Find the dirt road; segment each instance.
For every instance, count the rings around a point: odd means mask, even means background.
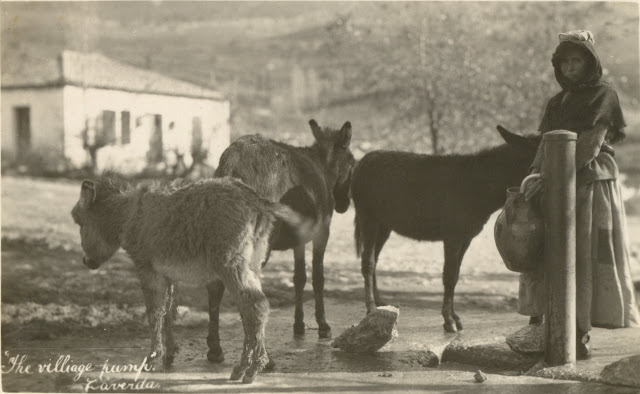
[[[267,345],[277,364],[275,373],[261,375],[252,389],[228,384],[227,379],[233,365],[240,357],[242,326],[231,299],[224,298],[221,331],[227,361],[217,366],[206,361],[206,291],[201,287],[179,285],[180,320],[177,335],[181,350],[171,371],[153,373],[153,380],[169,391],[321,391],[488,390],[530,392],[537,390],[564,392],[578,391],[602,392],[601,386],[551,382],[532,378],[494,375],[482,386],[473,383],[473,367],[445,363],[437,369],[425,368],[424,351],[448,339],[442,328],[441,305],[443,292],[441,278],[443,255],[441,243],[419,243],[393,235],[381,254],[378,269],[378,283],[384,300],[400,307],[399,338],[373,356],[348,355],[330,347],[330,341],[318,341],[311,286],[310,252],[307,256],[308,279],[305,295],[306,336],[295,339],[292,334],[293,308],[292,256],[290,252],[273,254],[263,273],[263,285],[272,307],[267,333]],[[130,260],[121,252],[97,271],[89,271],[81,263],[77,231],[68,214],[75,201],[77,184],[2,178],[2,366],[6,372],[12,357],[25,356],[24,365],[54,364],[68,355],[67,368],[75,365],[76,371],[32,372],[19,374],[12,370],[2,375],[4,391],[55,391],[80,390],[93,371],[87,371],[75,382],[78,366],[90,363],[97,369],[105,365],[125,365],[142,361],[147,354],[149,339],[140,288]],[[455,300],[456,309],[465,326],[462,336],[478,332],[498,336],[513,332],[526,323],[526,318],[516,314],[517,274],[507,271],[494,247],[492,234],[494,215],[471,245],[463,262]],[[326,317],[335,336],[364,317],[363,282],[353,244],[353,211],[349,210],[345,215],[335,215],[325,261]],[[629,218],[633,277],[640,280],[640,265],[637,257],[640,244],[640,218]]]

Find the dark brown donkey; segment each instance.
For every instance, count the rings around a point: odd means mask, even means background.
[[[261,266],[267,258],[273,229],[278,224],[282,233],[291,232],[286,239],[307,238],[313,222],[305,220],[288,207],[261,198],[250,188],[237,180],[229,178],[201,181],[195,184],[163,186],[157,184],[135,186],[108,173],[96,181],[83,181],[79,200],[71,212],[74,220],[80,227],[84,264],[95,270],[121,247],[128,252],[134,263],[141,283],[151,330],[151,360],[164,360],[166,366],[171,364],[177,351],[172,329],[176,315],[177,306],[174,291],[174,281],[186,281],[205,285],[213,281],[220,281],[228,288],[240,310],[245,333],[242,357],[230,376],[233,381],[241,378],[248,384],[269,360],[264,344],[265,330],[269,309],[268,301],[262,291],[259,277]]]
[[[351,190],[355,210],[355,235],[357,252],[362,258],[362,273],[364,277],[367,313],[383,303],[378,293],[375,270],[380,252],[392,231],[404,236],[418,240],[444,241],[444,268],[443,272],[444,298],[442,310],[445,331],[454,332],[463,328],[461,321],[454,311],[453,304],[454,292],[462,259],[472,239],[480,232],[492,213],[505,203],[507,188],[518,184],[528,174],[528,167],[534,158],[540,137],[521,137],[499,127],[500,134],[507,143],[475,154],[439,156],[392,151],[376,151],[366,154],[354,169]]]
[[[312,235],[294,247],[295,323],[294,334],[304,334],[305,329],[302,300],[303,292],[306,281],[305,262],[305,243],[313,241],[312,280],[315,297],[315,314],[321,338],[331,338],[331,330],[325,319],[323,295],[324,284],[323,261],[333,210],[339,213],[346,212],[350,202],[348,195],[351,171],[355,161],[349,147],[352,133],[350,122],[346,122],[340,130],[319,127],[315,120],[310,120],[309,124],[316,142],[310,147],[297,147],[262,138],[258,135],[243,136],[231,144],[222,155],[215,176],[230,176],[238,178],[256,190],[259,195],[272,201],[279,201],[315,220],[316,226]],[[224,284],[219,281],[209,286],[211,323],[208,341],[210,349],[208,359],[216,362],[223,360],[223,354],[219,344],[218,327],[219,304],[224,290]],[[285,250],[292,247],[282,243],[284,237],[277,235],[273,243],[273,250]]]

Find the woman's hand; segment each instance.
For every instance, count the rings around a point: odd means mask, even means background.
[[[527,183],[525,188],[524,195],[525,201],[527,201],[541,191],[543,188],[542,177],[531,182]]]

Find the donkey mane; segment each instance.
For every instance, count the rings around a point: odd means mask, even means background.
[[[110,170],[105,170],[95,182],[96,192],[96,202],[103,201],[113,196],[136,192],[149,193],[170,193],[187,186],[192,183],[181,179],[177,179],[170,182],[159,180],[134,180],[128,179],[121,174]]]
[[[302,147],[296,147],[294,148],[298,150],[304,154],[308,154],[308,156],[318,159],[320,162],[324,163],[324,161],[325,155],[322,147],[319,143],[315,142],[311,145]]]
[[[303,155],[308,155],[315,158],[319,159],[320,162],[324,162],[326,154],[325,148],[315,139],[311,145],[297,146],[291,145],[278,141],[270,139],[265,138],[261,135],[257,134],[258,136],[270,141],[274,143],[278,146],[282,147],[288,150],[289,149],[303,153]],[[329,127],[322,127],[322,130],[329,139],[333,139],[336,134],[340,133],[340,129],[338,127],[337,129]]]
[[[266,141],[269,141],[279,147],[284,149],[288,151],[295,151],[303,153],[303,155],[308,153],[309,155],[322,161],[324,154],[322,146],[315,140],[311,145],[297,146],[288,144],[278,141],[271,139],[266,138],[259,134],[256,135]]]
[[[512,173],[519,171],[508,163],[512,163],[514,159],[522,154],[515,148],[506,143],[499,145],[485,148],[468,154],[455,153],[442,155],[418,154],[419,160],[429,166],[435,165],[448,166],[446,165],[459,166],[469,166],[487,169],[487,172],[477,171],[470,172],[481,178],[491,179],[502,176],[490,170],[496,168],[502,168],[507,173]],[[541,137],[534,135],[525,135],[524,137],[531,141],[533,145],[537,145]]]
[[[96,194],[96,202],[103,201],[114,195],[122,194],[133,187],[133,183],[125,178],[120,174],[110,170],[105,170],[95,182]]]
[[[503,152],[511,149],[508,144],[504,143],[488,147],[484,148],[471,152],[467,154],[461,153],[451,153],[443,155],[438,156],[434,155],[431,157],[438,157],[445,158],[454,159],[458,158],[469,159],[500,156]],[[528,140],[532,140],[540,139],[540,135],[533,134],[529,133],[522,136]]]

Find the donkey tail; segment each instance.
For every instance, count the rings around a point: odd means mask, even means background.
[[[278,203],[273,203],[273,211],[274,215],[277,219],[276,227],[274,234],[272,248],[275,250],[286,250],[307,242],[312,239],[316,229],[317,222],[315,218],[311,218],[296,211],[286,205]]]
[[[356,252],[356,255],[358,258],[361,257],[363,247],[361,239],[360,228],[360,222],[358,219],[358,211],[356,208],[355,212],[354,225],[355,230],[354,231],[354,236]]]

